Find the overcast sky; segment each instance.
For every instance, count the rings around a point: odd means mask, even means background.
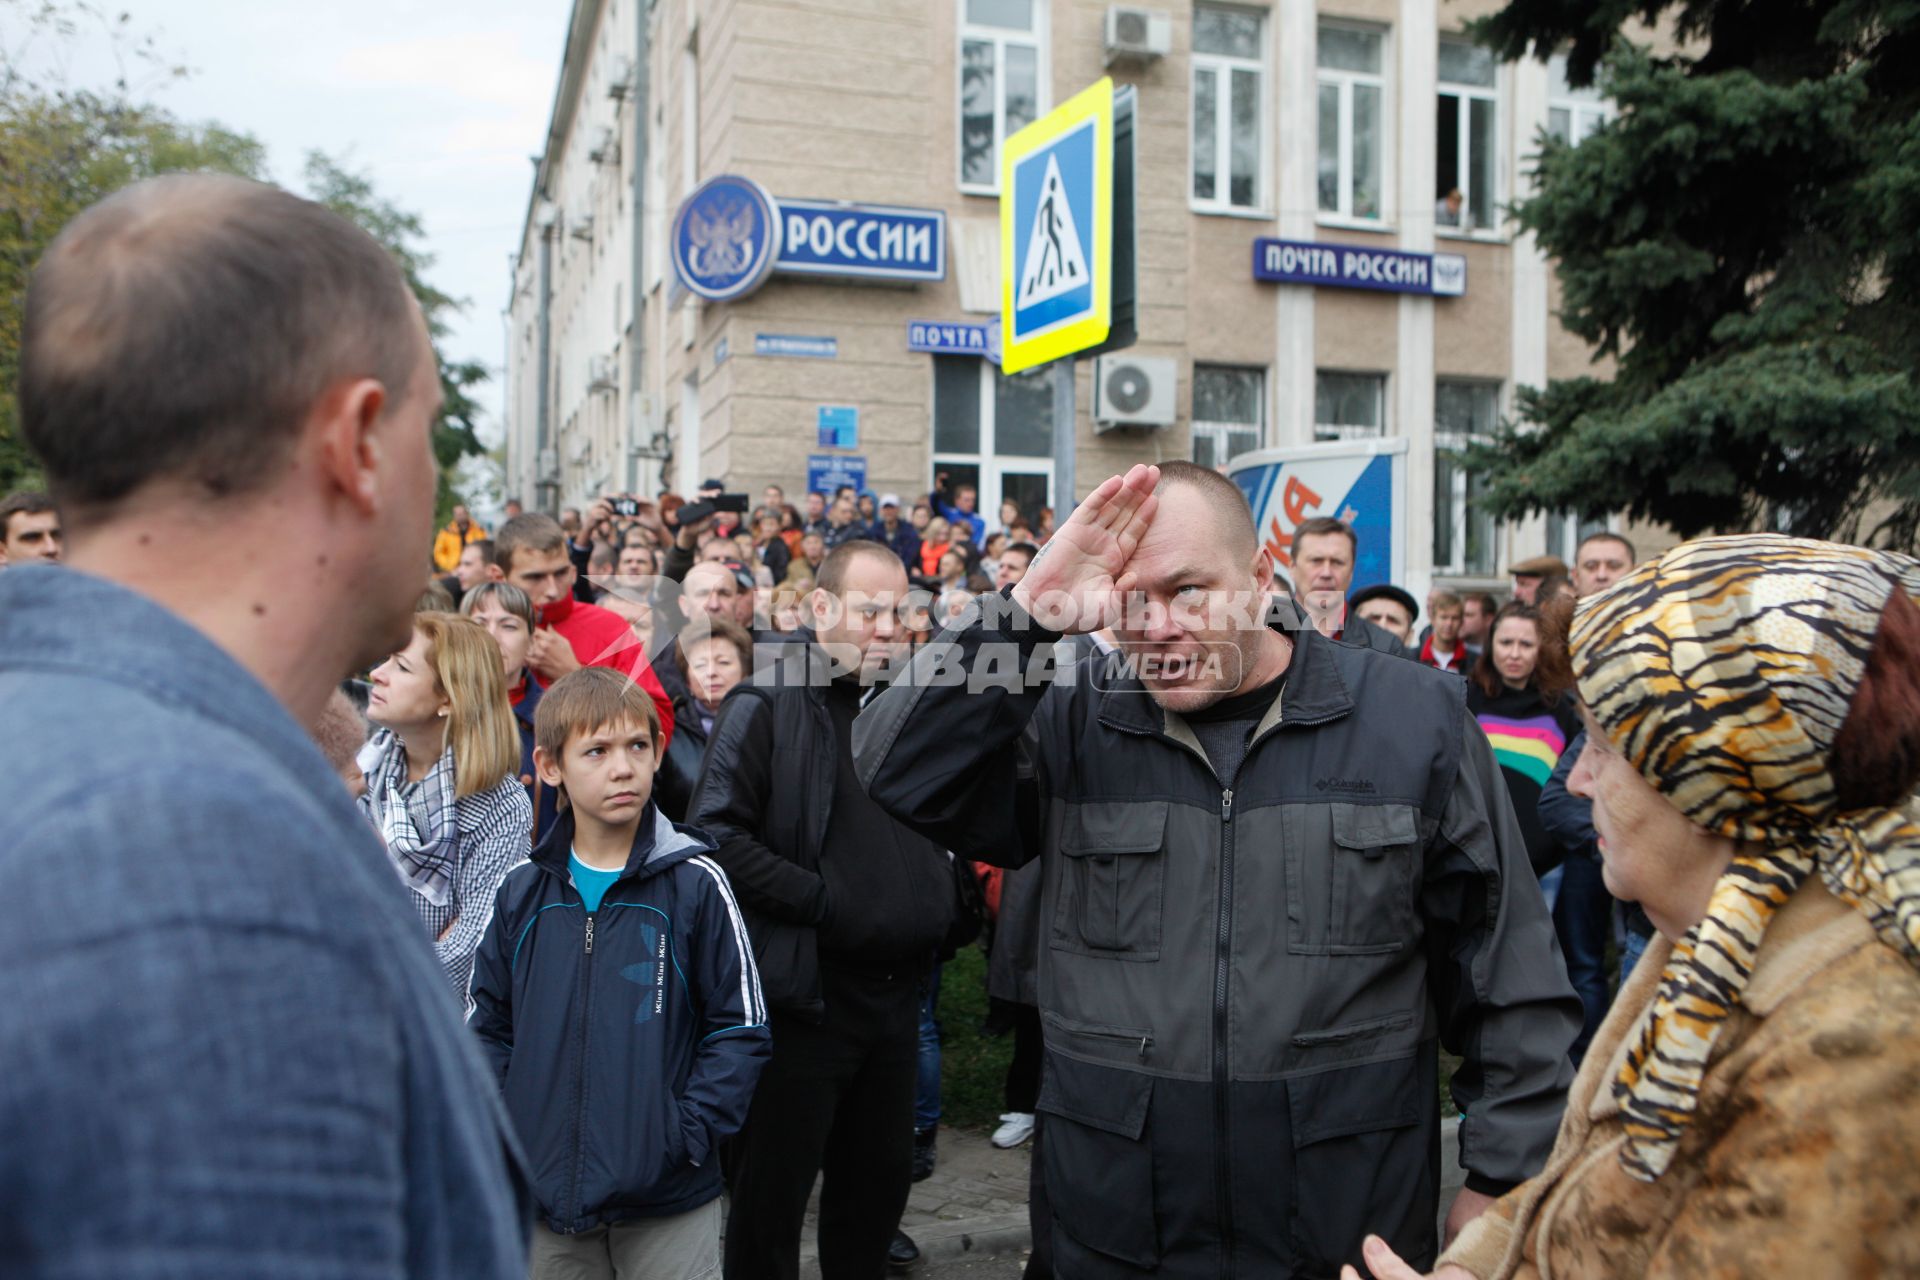
[[[510,266],[533,176],[531,158],[542,146],[571,5],[562,0],[104,0],[109,10],[131,13],[130,29],[154,33],[162,51],[193,68],[193,75],[140,94],[187,120],[216,120],[263,141],[274,178],[297,189],[306,152],[321,149],[370,174],[378,192],[422,217],[435,264],[427,275],[437,287],[468,302],[447,343],[449,357],[480,359],[496,374],[479,395],[492,437],[502,399],[499,377]],[[70,62],[65,76],[75,88],[102,87],[114,76],[107,38],[93,35]],[[18,12],[0,5],[0,21]]]

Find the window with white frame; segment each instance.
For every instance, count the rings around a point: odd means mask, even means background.
[[[1551,135],[1565,143],[1576,146],[1607,121],[1613,114],[1611,105],[1601,93],[1597,85],[1575,90],[1567,81],[1567,56],[1563,53],[1553,55],[1549,60],[1549,101],[1548,130]]]
[[[1499,201],[1498,66],[1490,52],[1463,39],[1444,38],[1439,41],[1436,155],[1436,224],[1439,230],[1465,233],[1492,231],[1497,227]]]
[[[1193,13],[1191,195],[1194,208],[1205,211],[1253,211],[1264,203],[1264,17],[1259,12],[1217,5],[1198,5]]]
[[[1386,38],[1382,31],[1323,21],[1318,30],[1318,209],[1322,215],[1373,222],[1383,219],[1386,127],[1384,62]]]
[[[1239,455],[1260,448],[1263,441],[1263,373],[1262,369],[1195,363],[1192,384],[1192,461],[1209,468],[1225,465]]]
[[[1498,425],[1500,388],[1498,383],[1443,379],[1435,381],[1434,492],[1434,572],[1460,576],[1491,576],[1495,573],[1497,525],[1482,501],[1484,479],[1464,466],[1464,452],[1469,444],[1490,442]]]
[[[934,356],[933,477],[946,473],[949,491],[967,484],[977,491],[976,511],[994,515],[1004,500],[1014,500],[1031,519],[1052,502],[1053,379],[1045,369],[1017,375],[1003,374],[993,362],[965,356]]]
[[[1574,556],[1583,541],[1594,534],[1609,531],[1610,526],[1605,519],[1596,520],[1568,511],[1550,512],[1546,519],[1546,552],[1571,566],[1574,562]]]
[[[1386,378],[1384,374],[1325,371],[1316,372],[1314,433],[1316,441],[1383,437],[1386,433],[1385,402]]]
[[[1000,149],[1004,139],[1038,117],[1042,99],[1043,39],[1041,5],[1035,0],[959,0],[961,24],[959,68],[959,186],[965,191],[995,195],[999,189]]]

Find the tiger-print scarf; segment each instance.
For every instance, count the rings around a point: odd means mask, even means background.
[[[1880,938],[1920,968],[1920,828],[1898,809],[1840,810],[1828,757],[1862,678],[1883,608],[1895,589],[1920,596],[1920,561],[1890,553],[1771,534],[1700,539],[1681,545],[1580,605],[1571,633],[1580,695],[1608,739],[1647,780],[1696,825],[1742,846],[1712,892],[1706,915],[1674,948],[1655,997],[1630,1037],[1631,1048],[1614,1086],[1628,1134],[1621,1163],[1633,1177],[1652,1182],[1665,1171],[1696,1108],[1700,1084],[1720,1027],[1741,997],[1768,922],[1811,873],[1872,922]]]

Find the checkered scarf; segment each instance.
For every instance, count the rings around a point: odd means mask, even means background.
[[[412,889],[436,907],[448,907],[457,865],[459,828],[454,757],[449,746],[426,776],[417,783],[408,782],[406,747],[391,730],[382,729],[370,741],[360,757],[367,785],[361,806],[383,838],[402,877]]]

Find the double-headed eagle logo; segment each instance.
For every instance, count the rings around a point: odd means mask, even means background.
[[[725,278],[740,275],[747,269],[753,258],[754,210],[746,201],[729,201],[711,218],[703,217],[698,210],[688,210],[687,234],[692,247],[688,255],[688,264],[696,275],[711,278]]]

